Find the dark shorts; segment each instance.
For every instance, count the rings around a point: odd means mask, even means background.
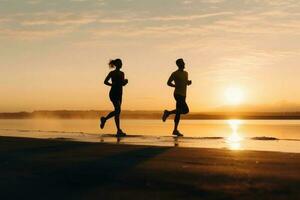
[[[177,112],[179,112],[181,114],[185,114],[189,113],[189,108],[186,102],[186,97],[181,95],[175,94],[174,93],[174,97],[176,101],[176,108]]]
[[[122,102],[122,89],[121,91],[119,90],[111,90],[109,94],[110,100],[114,103],[118,102],[120,105]]]

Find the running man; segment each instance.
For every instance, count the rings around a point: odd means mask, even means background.
[[[178,70],[172,73],[167,83],[169,87],[175,87],[174,96],[174,97],[176,101],[176,109],[171,111],[165,110],[161,119],[165,122],[168,117],[172,114],[175,114],[173,135],[176,136],[182,136],[184,135],[179,132],[178,127],[179,123],[181,114],[185,114],[189,113],[189,108],[186,102],[186,96],[187,86],[192,84],[192,80],[188,80],[188,74],[185,70],[184,72],[185,64],[182,58],[176,60],[176,65],[178,66]]]

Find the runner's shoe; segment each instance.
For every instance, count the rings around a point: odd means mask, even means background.
[[[119,130],[118,131],[116,135],[118,137],[125,137],[126,136],[126,132],[125,134],[121,129]]]
[[[183,133],[182,135],[178,130],[174,130],[176,131],[173,131],[173,135],[179,137],[183,137]]]
[[[169,112],[166,110],[165,109],[162,117],[162,121],[165,122],[169,115]]]
[[[100,128],[103,129],[105,125],[106,119],[103,117],[101,117],[100,122]]]

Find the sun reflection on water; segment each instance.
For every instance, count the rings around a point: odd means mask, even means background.
[[[241,120],[231,119],[233,120],[228,120],[227,122],[232,130],[232,131],[231,135],[227,138],[226,137],[226,142],[231,150],[241,150],[241,142],[243,139],[238,133],[238,129],[242,123],[242,121]]]

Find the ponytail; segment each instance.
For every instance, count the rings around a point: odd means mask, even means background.
[[[110,60],[108,64],[109,66],[109,68],[114,68],[115,66],[115,60]]]
[[[109,64],[109,68],[115,68],[115,67],[120,69],[122,66],[122,60],[118,58],[117,59],[113,59],[109,61],[108,66]]]

